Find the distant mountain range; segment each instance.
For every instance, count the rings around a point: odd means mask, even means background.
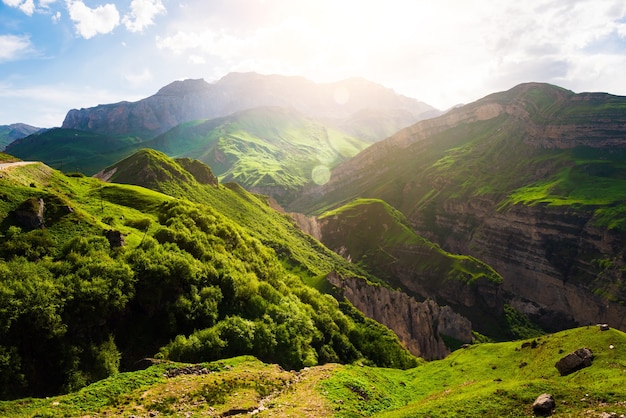
[[[0,125],[0,151],[4,150],[6,146],[17,139],[25,137],[41,130],[42,129],[36,127],[21,123],[16,123],[9,125]]]
[[[323,179],[331,168],[370,145],[417,121],[442,113],[427,104],[398,94],[380,85],[361,79],[351,79],[335,83],[318,84],[300,77],[268,76],[251,73],[233,73],[212,84],[199,80],[176,81],[162,88],[154,95],[139,101],[102,105],[92,108],[69,111],[61,127],[19,139],[9,145],[7,152],[23,159],[34,159],[65,171],[78,171],[91,175],[143,148],[154,148],[171,156],[196,158],[208,164],[223,181],[233,180],[253,191],[270,195],[282,204],[287,204],[312,177],[314,169],[316,178]]]
[[[162,88],[154,95],[140,101],[101,105],[91,108],[69,111],[61,127],[110,135],[133,136],[149,139],[181,123],[201,119],[211,119],[225,116],[244,110],[269,106],[293,108],[307,116],[325,120],[331,125],[342,125],[347,131],[365,131],[354,124],[362,119],[363,111],[374,116],[384,128],[376,127],[375,134],[368,132],[369,140],[379,140],[417,121],[441,113],[433,107],[417,100],[402,96],[380,85],[361,79],[351,79],[334,83],[318,84],[304,78],[273,75],[267,76],[254,73],[231,73],[212,84],[201,79],[177,81]]]

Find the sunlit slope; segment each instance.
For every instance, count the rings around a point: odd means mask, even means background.
[[[451,252],[471,255],[487,263],[503,276],[505,290],[527,307],[527,314],[538,317],[551,329],[603,320],[625,330],[623,304],[626,299],[623,275],[625,265],[622,258],[626,213],[626,98],[600,93],[574,93],[551,85],[530,83],[490,96],[431,120],[421,122],[363,151],[354,158],[334,169],[329,183],[310,189],[288,209],[320,214],[358,198],[376,198],[384,200],[405,214],[414,230]]]
[[[404,368],[417,364],[391,331],[364,317],[350,305],[321,292],[306,283],[325,289],[323,277],[332,271],[358,276],[360,270],[299,231],[287,217],[272,210],[265,201],[236,186],[197,183],[192,173],[180,171],[182,165],[152,150],[137,157],[154,165],[147,173],[181,173],[181,177],[159,178],[153,184],[169,194],[133,185],[107,183],[78,175],[67,176],[42,164],[32,164],[4,170],[0,179],[0,283],[0,348],[1,356],[0,399],[51,395],[73,390],[134,366],[139,359],[158,355],[163,358],[199,362],[247,354],[294,369],[330,362],[362,362]],[[22,220],[26,217],[41,224],[32,230]]]
[[[115,415],[196,415],[219,416],[254,413],[261,417],[298,416],[317,417],[354,417],[358,416],[393,417],[429,416],[434,417],[533,417],[532,404],[541,393],[551,393],[556,401],[555,417],[620,415],[626,413],[622,397],[623,376],[626,371],[626,335],[616,330],[600,331],[595,327],[575,329],[531,340],[477,345],[456,351],[444,360],[430,362],[406,371],[358,366],[344,366],[333,364],[308,368],[299,372],[287,371],[249,357],[240,357],[217,362],[194,365],[174,363],[161,363],[142,371],[119,374],[71,394],[47,399],[34,399],[0,403],[0,412],[7,417],[43,416],[50,415],[81,416],[86,414]],[[564,355],[582,347],[590,348],[595,356],[592,365],[567,376],[560,376],[554,365]]]
[[[171,156],[193,158],[205,162],[223,182],[235,181],[247,189],[273,196],[281,203],[287,202],[306,184],[312,181],[325,182],[330,169],[368,146],[368,142],[327,126],[292,109],[273,107],[265,107],[240,112],[228,117],[210,120],[195,121],[181,124],[144,145],[159,150]]]
[[[620,202],[616,187],[620,187],[624,169],[623,160],[626,147],[623,141],[623,126],[626,121],[626,98],[602,94],[577,95],[554,86],[539,84],[526,84],[502,93],[497,93],[435,119],[421,122],[374,146],[337,168],[330,183],[313,191],[294,205],[294,209],[313,211],[358,196],[378,196],[409,215],[416,210],[425,210],[445,199],[487,196],[504,204],[516,195],[519,202],[523,188],[544,186],[543,195],[535,194],[526,198],[527,203],[556,200],[561,201],[569,197],[571,201],[585,205],[608,205]],[[604,199],[597,197],[610,180],[612,185]],[[590,184],[599,183],[594,193]]]

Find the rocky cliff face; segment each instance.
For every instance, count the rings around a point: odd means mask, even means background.
[[[405,213],[415,231],[453,253],[471,255],[487,263],[503,276],[504,299],[552,331],[572,325],[605,322],[626,331],[625,291],[623,274],[625,237],[621,209],[624,201],[618,197],[623,177],[620,160],[626,151],[626,98],[599,93],[578,94],[553,86],[531,83],[490,96],[434,119],[422,121],[367,149],[351,160],[333,169],[330,183],[313,188],[287,209],[293,211],[313,211],[362,196],[383,198]],[[554,183],[547,191],[567,203],[502,204],[510,194],[530,184],[538,190]],[[613,216],[615,227],[601,227],[596,216],[598,207]],[[567,197],[574,189],[581,199],[598,194],[598,204],[574,204],[576,195]],[[618,200],[605,207],[605,195]],[[578,170],[563,183],[559,180],[572,173],[568,170]],[[591,191],[594,187],[607,191],[604,195]],[[585,182],[585,189],[578,188],[581,181]]]
[[[397,334],[400,340],[412,354],[430,360],[444,358],[450,351],[446,346],[441,335],[452,337],[464,343],[469,343],[473,341],[471,321],[456,313],[448,306],[441,307],[431,300],[427,300],[421,303],[404,293],[379,286],[370,285],[361,279],[339,277],[336,273],[332,273],[326,277],[330,283],[342,290],[345,296],[353,305],[367,316],[387,326]]]
[[[366,108],[392,114],[384,121],[392,130],[383,130],[375,140],[379,140],[408,125],[437,113],[436,109],[422,102],[399,95],[392,91],[376,84],[357,79],[337,83],[317,84],[299,77],[268,76],[251,73],[233,73],[212,84],[199,80],[176,81],[164,87],[152,96],[137,102],[123,102],[79,110],[75,109],[69,111],[63,123],[63,128],[91,131],[105,134],[138,135],[147,140],[185,121],[222,117],[240,111],[257,107],[274,106],[293,108],[309,116],[323,118],[340,127],[350,123],[340,121]]]
[[[620,269],[624,267],[623,253],[624,243],[622,234],[593,225],[591,213],[580,210],[565,211],[557,207],[516,205],[504,211],[495,211],[495,202],[483,201],[482,206],[461,201],[454,201],[449,203],[438,213],[436,227],[447,232],[437,237],[432,233],[433,225],[425,225],[431,221],[415,212],[412,217],[415,227],[433,240],[442,239],[442,245],[451,251],[472,255],[486,262],[503,276],[503,287],[511,304],[550,330],[556,330],[568,326],[607,323],[619,329],[626,329],[626,308],[619,304],[612,303],[593,291],[603,281],[617,283],[622,281]],[[600,266],[599,260],[611,260],[611,267],[606,269]]]

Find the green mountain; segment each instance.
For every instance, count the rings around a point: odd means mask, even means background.
[[[7,153],[28,161],[41,161],[54,168],[67,172],[81,172],[90,175],[128,155],[140,148],[140,140],[134,137],[125,137],[101,134],[71,129],[54,128],[13,141],[6,149]]]
[[[371,147],[333,170],[330,183],[309,189],[289,210],[319,213],[361,197],[382,199],[403,213],[414,230],[452,253],[470,255],[490,265],[502,276],[508,302],[549,329],[607,321],[620,329],[626,329],[623,245],[625,235],[626,191],[624,158],[626,154],[626,98],[600,93],[577,94],[551,85],[529,83],[485,98],[436,118],[421,122]],[[369,248],[377,248],[378,242],[372,241]]]
[[[384,417],[523,417],[549,415],[557,417],[583,417],[621,416],[626,413],[623,397],[623,376],[625,371],[626,356],[622,347],[626,346],[626,334],[616,330],[601,331],[596,327],[584,327],[529,340],[492,344],[480,344],[456,351],[446,359],[425,363],[408,370],[377,368],[367,366],[330,364],[307,368],[300,371],[288,371],[247,356],[208,363],[194,364],[162,362],[140,371],[117,374],[74,393],[42,399],[28,399],[0,403],[0,413],[7,417],[42,416],[132,416],[241,416],[253,413],[259,416],[356,417],[361,416]],[[593,355],[592,365],[561,377],[554,364],[567,354],[584,347],[589,348]],[[533,412],[533,403],[543,393],[553,396],[554,410],[545,413]]]
[[[393,332],[365,316],[334,292],[325,278],[331,273],[367,282],[374,277],[348,262],[297,229],[290,218],[271,209],[264,198],[250,194],[237,185],[200,181],[209,178],[210,169],[190,160],[175,161],[158,152],[145,150],[119,163],[116,173],[120,180],[148,185],[159,191],[133,185],[104,182],[75,173],[66,175],[37,162],[1,170],[0,184],[0,399],[50,395],[72,391],[123,370],[133,369],[145,357],[198,362],[249,354],[291,370],[335,361],[404,368],[416,366],[419,360],[407,352]]]
[[[390,285],[419,300],[432,299],[443,305],[449,306],[470,320],[474,330],[500,340],[508,340],[536,334],[538,329],[529,324],[519,327],[513,323],[518,318],[510,308],[505,306],[502,285],[502,277],[488,265],[471,256],[452,254],[414,232],[404,215],[383,201],[376,199],[358,199],[335,210],[325,212],[316,219],[320,240],[328,247],[352,262],[360,265]]]
[[[273,107],[252,109],[219,119],[195,121],[182,124],[143,144],[172,156],[197,159],[209,165],[223,182],[235,181],[248,190],[272,196],[281,203],[289,202],[292,197],[311,181],[325,182],[330,169],[339,163],[353,156],[366,147],[369,143],[324,125],[292,109]]]

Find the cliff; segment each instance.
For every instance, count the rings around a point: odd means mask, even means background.
[[[442,335],[450,337],[464,343],[471,343],[473,339],[471,321],[456,313],[448,306],[439,306],[432,299],[420,303],[403,292],[391,290],[382,286],[370,285],[361,279],[341,277],[335,273],[331,273],[326,278],[333,285],[342,290],[343,294],[353,305],[367,316],[387,326],[395,332],[405,347],[414,355],[430,360],[443,358],[451,352],[442,339]]]
[[[574,325],[604,322],[625,330],[624,246],[626,235],[626,168],[623,164],[626,152],[626,98],[602,93],[575,93],[557,87],[538,83],[527,83],[505,92],[497,93],[433,119],[422,121],[385,140],[371,146],[351,160],[335,168],[327,184],[310,188],[286,210],[315,214],[323,208],[337,207],[360,196],[383,199],[404,213],[414,231],[453,253],[470,255],[490,265],[502,276],[502,298],[551,331]],[[388,270],[398,277],[403,277],[396,265],[390,265]],[[377,248],[378,242],[370,242],[371,248]]]

